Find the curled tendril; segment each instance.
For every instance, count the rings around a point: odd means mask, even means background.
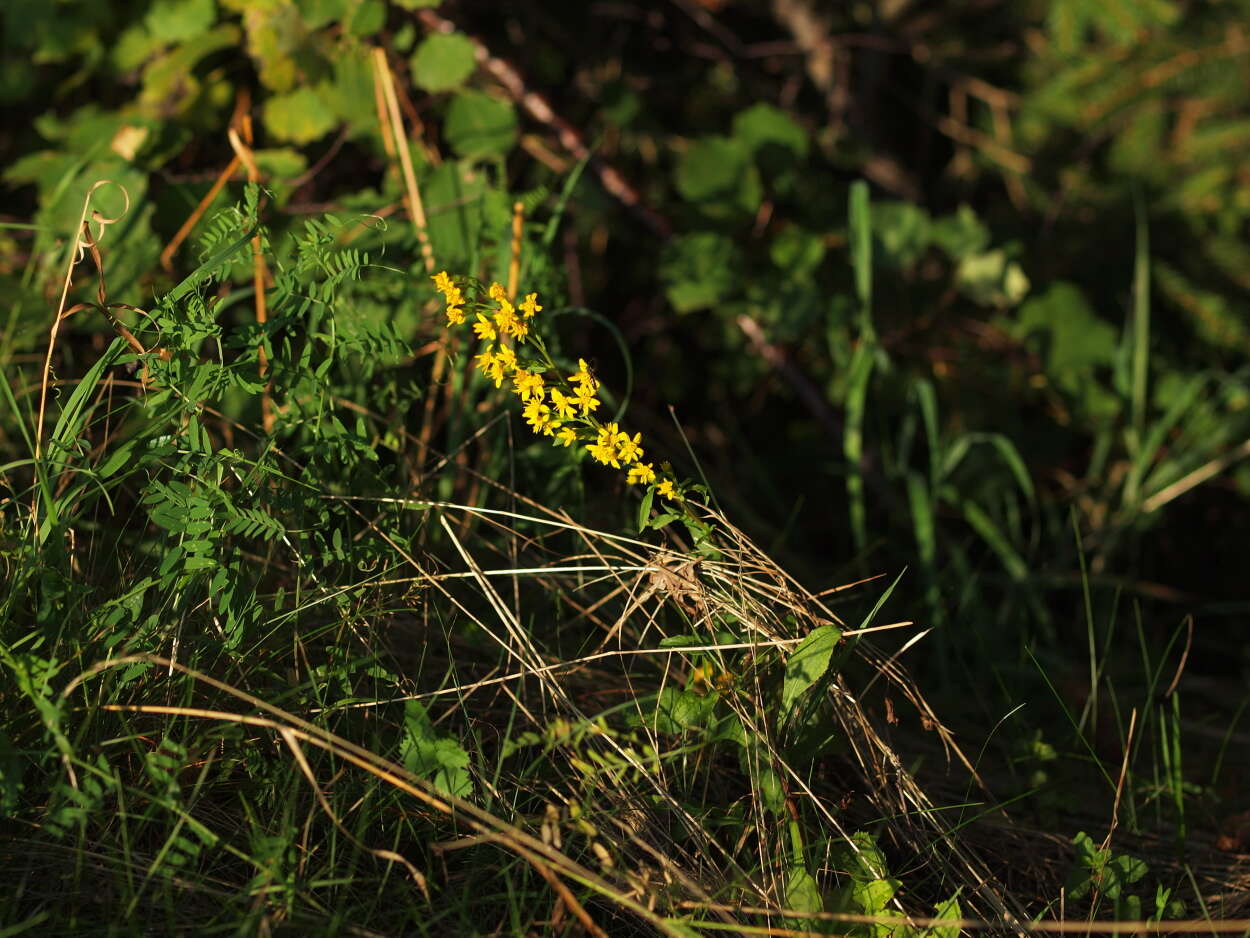
[[[112,180],[104,179],[94,183],[87,192],[84,200],[83,215],[84,224],[80,226],[80,233],[76,242],[76,264],[85,260],[86,251],[99,245],[103,237],[105,228],[121,221],[130,210],[130,199],[128,191],[125,186]],[[124,203],[120,213],[114,217],[107,216],[96,209],[90,209],[90,220],[86,216],[91,200],[96,190],[110,184],[121,191]],[[96,233],[92,237],[90,225],[98,226]]]

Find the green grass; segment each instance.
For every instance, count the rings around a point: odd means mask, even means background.
[[[705,934],[776,926],[860,934],[953,934],[953,926],[888,924],[893,915],[988,919],[1056,914],[1057,882],[1042,872],[1055,847],[1035,838],[1033,887],[1008,886],[1010,865],[974,833],[1004,805],[1061,809],[1093,767],[1106,785],[1095,797],[1136,834],[1151,816],[1183,839],[1190,798],[1176,688],[1154,706],[1119,700],[1107,662],[1116,620],[1100,625],[1086,597],[1091,693],[1079,714],[1068,710],[1073,752],[1037,749],[1020,763],[1067,776],[1059,787],[1034,774],[1020,791],[993,794],[984,774],[997,741],[971,760],[900,665],[934,638],[913,623],[885,623],[894,590],[870,582],[836,595],[836,610],[804,588],[721,515],[691,500],[687,525],[633,535],[587,526],[566,508],[526,493],[543,479],[586,480],[578,512],[625,522],[638,512],[631,491],[567,451],[531,447],[503,416],[473,427],[449,417],[507,405],[455,349],[434,411],[446,451],[423,442],[420,428],[375,411],[372,401],[404,400],[403,383],[421,378],[392,332],[352,317],[400,275],[333,241],[334,222],[316,222],[271,259],[279,271],[263,330],[227,301],[209,306],[256,227],[246,204],[213,222],[203,267],[133,325],[139,342],[165,351],[136,357],[119,337],[100,354],[76,349],[81,375],[58,367],[41,446],[30,374],[3,385],[15,450],[5,468],[0,769],[7,830],[0,862],[11,887],[0,911],[6,935],[48,928],[59,934]],[[1155,916],[1181,914],[1172,897],[1189,888],[1134,861],[1114,895],[1086,886],[1089,914],[1141,912],[1146,883],[1167,890]],[[1092,732],[1110,703],[1128,756],[1121,772],[1096,750]],[[934,800],[917,778],[943,779],[926,764],[944,758],[963,781],[963,796]],[[1156,700],[1170,648],[1156,661],[1142,642],[1148,701]],[[934,577],[932,536],[919,524],[916,537]],[[1093,851],[1077,872],[1123,862]],[[430,299],[418,278],[408,302]],[[1010,444],[987,439],[1013,465]]]

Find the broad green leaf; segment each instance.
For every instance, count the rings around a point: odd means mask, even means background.
[[[925,210],[910,203],[898,201],[873,203],[871,226],[881,250],[881,262],[887,266],[897,268],[908,267],[918,261],[930,244],[931,236],[931,222],[928,214]]]
[[[951,898],[938,904],[935,909],[934,918],[941,919],[962,919],[962,913],[957,897],[952,896]],[[959,938],[961,930],[959,926],[951,925],[933,926],[926,934],[932,938]]]
[[[792,225],[779,232],[770,245],[770,257],[775,265],[789,274],[801,276],[809,274],[819,266],[825,255],[825,248],[823,239],[820,235],[797,226]]]
[[[363,37],[377,32],[385,25],[386,17],[386,6],[383,0],[358,0],[344,19],[343,24],[345,30],[349,35]]]
[[[173,43],[186,41],[207,30],[215,23],[217,13],[215,0],[156,0],[145,17],[145,22],[153,37],[161,41]]]
[[[669,686],[660,693],[656,703],[656,717],[652,727],[658,732],[667,733],[677,733],[703,725],[714,709],[717,698],[715,694],[700,695],[690,690]]]
[[[1013,332],[1042,353],[1048,374],[1064,387],[1071,387],[1070,378],[1096,367],[1110,365],[1116,353],[1117,337],[1113,327],[1097,317],[1081,290],[1073,284],[1060,281],[1051,285],[1043,292],[1031,298],[1020,307]]]
[[[406,732],[401,748],[401,758],[406,769],[414,774],[429,780],[440,790],[455,796],[469,797],[473,791],[472,779],[468,770],[471,758],[456,740],[438,736],[423,706],[417,701],[410,700],[405,703],[404,727]]]
[[[960,260],[967,256],[984,251],[990,246],[990,232],[967,204],[962,204],[955,214],[935,220],[929,226],[930,242],[956,260]]]
[[[290,93],[269,98],[264,107],[264,117],[267,130],[275,139],[296,144],[306,144],[318,139],[333,130],[337,123],[335,114],[315,91],[308,87],[302,87]]]
[[[505,155],[516,142],[518,130],[517,117],[511,103],[475,90],[465,90],[456,94],[449,105],[444,126],[444,135],[451,146],[460,156],[473,159]]]
[[[824,911],[823,898],[815,879],[804,867],[796,865],[791,868],[787,881],[785,892],[785,902],[790,910],[808,913],[820,913]],[[801,928],[815,927],[815,920],[801,919],[795,923]]]
[[[355,0],[296,0],[305,25],[310,29],[318,29],[344,17],[347,12],[349,3]]]
[[[421,185],[427,213],[430,239],[440,263],[450,269],[469,264],[479,240],[485,209],[486,182],[482,173],[473,171],[465,164],[447,161],[422,178]]]
[[[266,178],[272,180],[287,180],[295,178],[307,170],[307,159],[297,150],[292,148],[256,149],[253,154],[259,168]]]
[[[806,131],[785,112],[767,103],[758,103],[736,115],[733,122],[733,137],[745,143],[752,153],[757,153],[764,148],[773,147],[788,151],[797,158],[806,157],[809,147],[809,140]]]
[[[468,37],[458,33],[435,33],[430,35],[419,44],[410,61],[413,82],[428,91],[437,93],[458,88],[472,75],[476,67],[474,44]]]
[[[875,915],[884,912],[900,885],[899,880],[882,878],[856,884],[853,892],[856,901],[864,915]],[[876,928],[884,927],[877,924]]]
[[[726,236],[711,232],[698,232],[678,237],[665,245],[661,258],[660,273],[669,301],[677,312],[684,313],[712,306],[731,295],[739,285],[741,266],[738,250],[733,241]]]
[[[823,677],[828,667],[833,650],[841,637],[841,630],[830,624],[815,629],[796,647],[787,660],[782,692],[782,710],[788,712],[798,698],[814,684]]]
[[[742,144],[728,138],[719,136],[709,136],[694,140],[679,158],[675,172],[676,186],[681,195],[693,203],[730,197],[738,188],[748,163],[748,152]]]

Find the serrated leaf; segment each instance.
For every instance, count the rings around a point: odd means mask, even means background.
[[[962,919],[962,912],[956,897],[952,896],[951,898],[937,905],[934,914],[934,918],[941,919]],[[958,938],[960,931],[959,926],[953,925],[935,926],[926,933],[933,938]]]
[[[782,693],[782,707],[787,713],[798,698],[825,675],[834,648],[841,637],[841,630],[831,624],[814,629],[794,650],[787,661]]]
[[[473,73],[476,67],[474,43],[467,37],[458,33],[436,33],[430,35],[419,44],[410,61],[413,81],[420,87],[434,93],[452,90],[461,86]]]
[[[401,749],[401,760],[407,770],[432,782],[436,788],[454,796],[467,797],[473,793],[472,779],[468,769],[471,761],[469,755],[457,741],[449,737],[441,737],[437,735],[424,707],[417,701],[410,700],[405,703],[404,725],[406,733]]]
[[[444,126],[444,135],[451,146],[460,156],[473,159],[504,155],[517,142],[518,120],[511,103],[474,90],[465,90],[456,94],[449,105]]]

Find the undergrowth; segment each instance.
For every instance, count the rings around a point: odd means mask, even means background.
[[[68,149],[28,154],[4,175],[40,193],[31,241],[7,314],[0,381],[0,713],[0,934],[618,935],[815,934],[949,936],[984,928],[1004,935],[1123,919],[1139,930],[1247,931],[1245,874],[1191,835],[1225,807],[1245,707],[1196,705],[1185,675],[1195,620],[1162,625],[1142,613],[1142,584],[1114,577],[1171,503],[1234,463],[1247,393],[1242,372],[1151,370],[1149,219],[1138,203],[1129,317],[1118,333],[1055,284],[1035,298],[1010,245],[999,246],[970,208],[940,218],[905,202],[874,203],[864,182],[846,186],[845,227],[826,235],[805,130],[771,105],[738,112],[732,134],[690,140],[676,162],[676,186],[694,221],[657,251],[664,294],[692,337],[690,370],[709,392],[708,413],[775,370],[794,390],[776,409],[811,411],[770,454],[757,437],[715,448],[665,416],[663,349],[638,368],[615,316],[583,308],[560,240],[584,171],[613,179],[590,155],[526,189],[504,163],[517,135],[513,107],[473,88],[474,44],[434,24],[410,68],[431,94],[455,90],[443,128],[457,160],[413,153],[386,53],[356,40],[379,24],[313,9],[317,91],[270,35],[272,10],[239,21],[195,1],[154,8],[116,56],[143,64],[144,100],[212,110],[213,75],[179,86],[170,57],[206,71],[246,33],[264,85],[266,130],[287,143],[317,141],[334,127],[383,165],[379,187],[337,191],[332,211],[283,212],[308,166],[299,151],[257,149],[244,94],[226,133],[232,161],[160,254],[139,154],[156,170],[174,151],[153,120],[89,114],[87,131],[40,125]],[[882,310],[882,272],[916,272],[925,256],[947,266],[950,296],[1000,311],[1020,350],[1042,334],[1047,407],[1092,430],[1081,478],[1064,464],[1043,481],[1017,436],[942,410],[959,397],[911,366]],[[815,469],[845,515],[844,557],[796,550],[789,533],[829,527],[790,488],[832,439],[838,463]],[[765,187],[788,221],[748,265],[723,227],[762,217]],[[1079,571],[1054,588],[1037,559],[1049,551]],[[374,69],[377,119],[353,105]],[[802,559],[802,577],[743,529]],[[941,705],[931,705],[903,665],[915,662]],[[1069,622],[1055,589],[1080,597]],[[801,357],[830,375],[810,382]]]

